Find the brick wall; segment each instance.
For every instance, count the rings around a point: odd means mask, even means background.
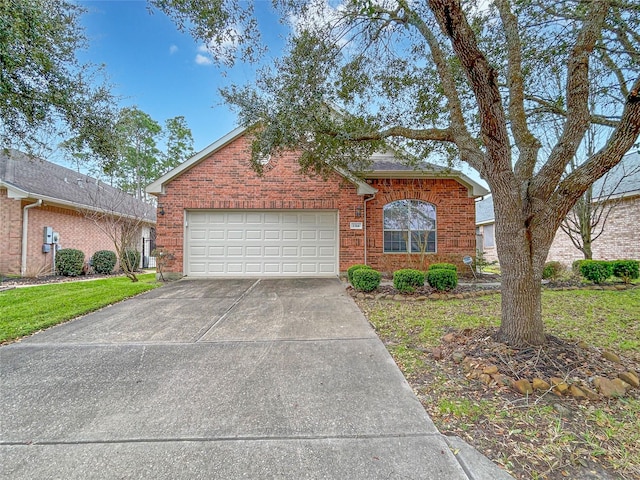
[[[7,190],[0,187],[0,237],[2,240],[2,245],[0,248],[0,274],[20,274],[21,250],[22,226],[22,221],[21,202],[7,198]]]
[[[356,186],[337,174],[332,174],[326,179],[299,174],[298,156],[294,153],[286,153],[274,158],[262,179],[252,170],[249,161],[249,141],[244,137],[240,137],[214,153],[166,185],[164,194],[157,197],[166,214],[158,217],[157,232],[157,246],[165,248],[176,257],[167,266],[166,271],[182,273],[184,254],[183,246],[185,209],[313,209],[338,211],[340,236],[339,269],[344,272],[350,265],[364,262],[364,230],[350,230],[350,222],[364,220],[356,215],[356,207],[362,208],[364,197],[357,194]],[[415,260],[415,255],[383,255],[382,250],[382,205],[398,198],[425,199],[438,207],[438,254],[429,258],[457,258],[464,254],[472,255],[474,251],[474,204],[465,187],[452,180],[393,180],[393,188],[378,181],[372,181],[374,187],[381,190],[377,198],[367,203],[369,228],[367,232],[369,245],[368,262],[376,268],[387,269],[395,265],[405,265],[408,260]]]
[[[376,197],[367,203],[367,241],[368,245],[367,262],[376,269],[391,273],[394,269],[411,267],[425,269],[432,263],[447,262],[457,264],[461,271],[468,268],[463,264],[462,259],[466,255],[475,256],[475,206],[474,199],[469,197],[467,188],[453,179],[377,179],[371,181],[371,185],[378,190]],[[395,253],[383,253],[383,205],[399,199],[410,199],[426,201],[435,205],[437,228],[436,253],[419,254]]]
[[[71,209],[46,205],[29,209],[29,220],[26,276],[48,275],[53,271],[52,258],[52,253],[42,253],[44,227],[48,226],[60,234],[60,244],[62,248],[73,248],[84,251],[87,263],[93,253],[99,250],[115,250],[113,243],[109,237],[90,219]],[[19,200],[7,199],[6,190],[0,191],[0,234],[5,240],[5,247],[0,249],[0,273],[7,274],[20,274],[21,264],[22,232],[22,210],[24,206],[33,202],[33,200]]]
[[[593,258],[601,260],[628,259],[640,259],[640,196],[635,196],[624,200],[611,211],[603,233],[592,245]],[[575,260],[584,258],[583,254],[575,248],[567,235],[559,228],[549,253],[547,261],[559,261],[568,266]]]

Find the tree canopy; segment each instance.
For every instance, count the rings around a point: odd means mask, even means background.
[[[551,242],[563,218],[590,185],[617,164],[638,138],[640,128],[640,4],[634,0],[567,0],[553,3],[543,0],[430,0],[418,3],[401,0],[345,0],[338,4],[317,0],[276,0],[272,3],[291,28],[286,54],[262,70],[256,85],[228,88],[221,93],[237,109],[242,125],[257,126],[253,160],[259,170],[258,156],[281,149],[300,149],[303,169],[322,172],[334,165],[366,166],[370,153],[387,146],[424,158],[461,159],[481,174],[493,193],[496,218],[496,244],[503,274],[501,339],[515,345],[544,343],[545,339],[541,318],[540,279]],[[233,32],[239,59],[252,59],[260,44],[258,23],[252,15],[252,6],[232,0],[215,2],[205,9],[197,0],[157,0],[152,2],[204,41],[221,47],[225,40],[220,32]],[[579,150],[591,123],[610,128],[606,142],[568,175],[566,168]],[[558,137],[547,135],[551,124],[560,125]]]
[[[59,136],[71,133],[83,144],[97,155],[111,158],[115,155],[113,137],[113,121],[116,110],[109,86],[101,79],[99,69],[89,63],[81,63],[76,56],[77,51],[85,46],[84,33],[78,22],[83,10],[73,2],[62,0],[1,0],[0,5],[0,142],[4,148],[12,147],[29,151],[61,141]]]

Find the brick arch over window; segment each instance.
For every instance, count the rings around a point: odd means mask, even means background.
[[[437,253],[437,212],[435,204],[417,199],[398,199],[387,203],[383,207],[383,234],[384,238],[383,249],[384,253]]]

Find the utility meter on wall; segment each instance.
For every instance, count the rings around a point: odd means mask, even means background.
[[[53,232],[52,237],[52,242],[50,243],[58,244],[60,239],[60,234],[57,232]]]

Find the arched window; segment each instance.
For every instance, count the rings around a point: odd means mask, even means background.
[[[386,204],[383,208],[384,253],[393,253],[409,252],[414,253],[436,253],[436,209],[434,204],[417,200],[399,200]]]

